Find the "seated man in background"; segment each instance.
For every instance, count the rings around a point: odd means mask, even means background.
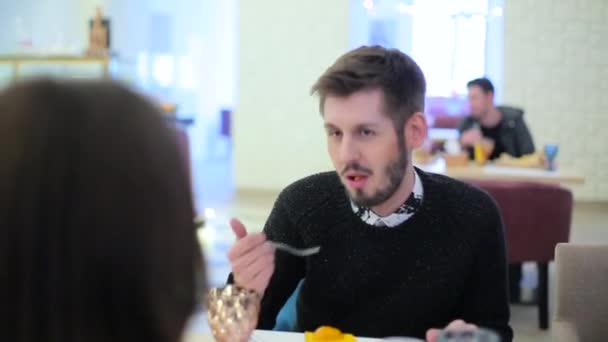
[[[142,97],[116,84],[101,82],[42,81],[14,84],[0,94],[0,261],[0,301],[4,315],[0,341],[125,342],[136,341],[179,342],[188,319],[201,302],[204,289],[204,265],[193,222],[194,209],[186,166],[180,158],[176,138],[159,111]]]
[[[471,115],[463,119],[459,128],[461,145],[469,150],[469,154],[473,159],[473,148],[475,144],[481,143],[485,150],[489,160],[497,159],[501,153],[506,153],[514,157],[518,157],[535,152],[533,140],[523,117],[523,110],[510,107],[494,105],[494,86],[488,78],[478,78],[467,83],[469,93],[468,97]],[[510,264],[509,269],[510,302],[520,302],[520,294],[521,264]]]
[[[535,152],[534,143],[523,117],[524,112],[520,109],[510,107],[494,105],[494,88],[490,80],[486,78],[480,78],[470,81],[467,85],[469,93],[468,97],[471,115],[462,120],[459,127],[460,137],[460,142],[463,148],[468,148],[472,159],[472,149],[476,144],[481,143],[490,160],[498,158],[501,153],[506,153],[514,157],[518,157]]]

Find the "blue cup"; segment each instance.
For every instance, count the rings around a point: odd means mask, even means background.
[[[556,169],[555,164],[555,160],[558,153],[559,149],[557,144],[546,144],[544,147],[544,153],[547,160],[547,168],[549,171],[553,171]]]

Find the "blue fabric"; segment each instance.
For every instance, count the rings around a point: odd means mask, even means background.
[[[297,300],[303,281],[302,279],[292,294],[288,299],[277,315],[275,326],[272,330],[279,331],[288,331],[293,332],[297,331],[297,317],[296,304]]]

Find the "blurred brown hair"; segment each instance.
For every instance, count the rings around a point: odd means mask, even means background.
[[[185,325],[196,306],[198,285],[204,284],[204,267],[193,221],[194,209],[185,165],[180,159],[175,136],[157,109],[140,96],[124,87],[110,82],[34,80],[11,86],[0,94],[0,279],[0,295],[5,327],[0,333],[0,341],[151,341],[178,342]]]

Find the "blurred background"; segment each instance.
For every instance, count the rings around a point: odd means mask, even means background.
[[[572,171],[579,181],[560,184],[574,194],[574,210],[569,239],[576,242],[608,242],[605,225],[608,199],[608,133],[608,87],[608,3],[604,0],[334,0],[330,1],[230,0],[20,0],[0,3],[0,88],[20,78],[43,75],[80,78],[109,78],[126,82],[162,104],[168,118],[180,132],[185,161],[190,164],[197,209],[210,223],[200,234],[209,260],[212,285],[222,283],[227,273],[225,252],[233,240],[226,223],[229,216],[238,216],[253,230],[261,229],[279,191],[293,181],[316,172],[333,169],[327,155],[317,99],[308,95],[311,84],[339,55],[357,46],[375,44],[397,48],[414,57],[425,73],[428,85],[426,115],[431,126],[430,139],[447,139],[454,134],[454,122],[467,113],[467,81],[485,76],[494,82],[496,103],[522,107],[537,148],[549,143],[559,145],[558,167]],[[548,341],[548,333],[537,328],[535,305],[514,306],[514,324],[519,340]],[[100,53],[87,53],[91,31],[98,8],[108,34],[107,49]],[[525,265],[522,286],[532,289],[537,286],[535,264]]]
[[[11,56],[71,56],[83,54],[88,44],[89,24],[99,6],[110,23],[109,77],[129,82],[152,96],[177,105],[177,115],[194,119],[188,129],[196,189],[206,188],[197,198],[203,206],[205,192],[210,203],[231,198],[236,189],[260,189],[276,191],[293,181],[312,172],[329,169],[316,102],[308,93],[311,84],[335,58],[349,49],[366,44],[378,44],[397,48],[409,54],[421,65],[428,82],[427,114],[431,125],[436,114],[466,115],[466,81],[486,75],[495,85],[497,103],[512,104],[523,108],[537,146],[556,142],[560,147],[560,162],[574,165],[585,177],[585,184],[574,188],[576,199],[588,201],[608,201],[608,161],[603,150],[607,138],[599,131],[607,126],[608,49],[606,43],[608,8],[603,0],[555,2],[551,1],[495,0],[357,0],[288,2],[267,0],[254,2],[231,0],[220,1],[164,0],[143,1],[91,0],[27,0],[19,2],[2,2],[0,16],[4,28],[0,33],[0,85],[13,79],[13,66],[5,60]],[[44,74],[78,77],[95,76],[100,67],[94,63],[23,63],[20,67],[19,77]],[[210,170],[221,164],[211,178],[220,177],[202,186]]]

